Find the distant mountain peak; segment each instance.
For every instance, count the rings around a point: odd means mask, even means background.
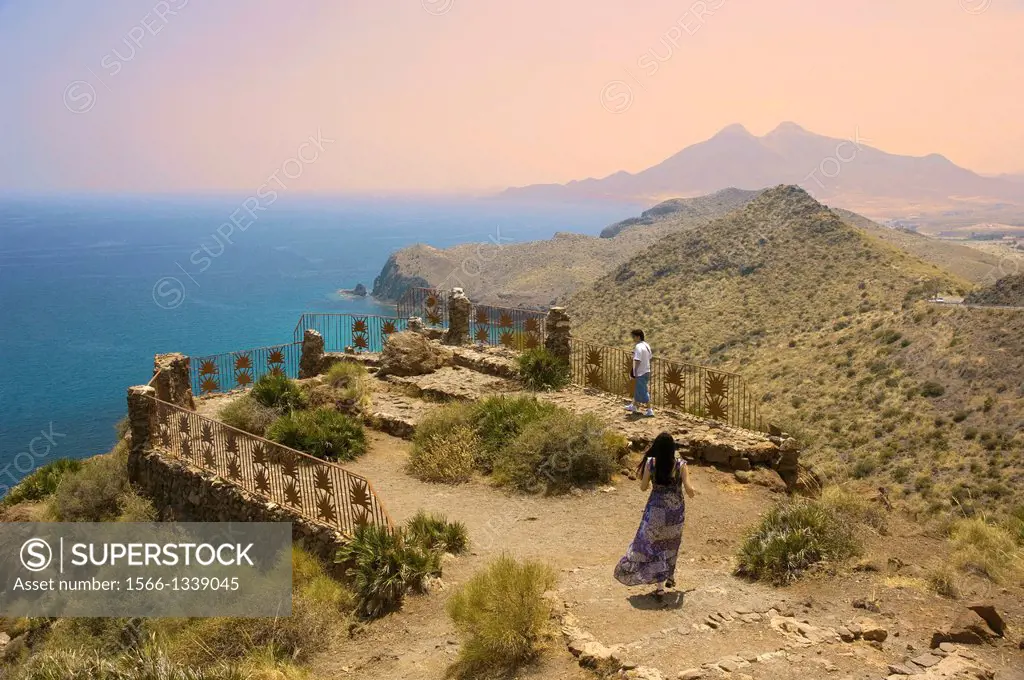
[[[767,137],[783,135],[804,134],[813,134],[795,122],[789,121],[782,122],[774,129],[766,135]]]
[[[741,123],[735,123],[725,127],[718,132],[714,137],[731,136],[737,136],[754,137]]]

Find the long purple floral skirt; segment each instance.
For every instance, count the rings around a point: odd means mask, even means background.
[[[660,583],[674,578],[675,570],[685,517],[685,504],[680,487],[672,485],[654,485],[648,501],[639,528],[625,555],[619,562],[614,571],[615,578],[624,585],[631,586]]]

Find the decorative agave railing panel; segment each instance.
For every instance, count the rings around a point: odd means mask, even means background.
[[[379,352],[390,335],[405,330],[408,320],[403,318],[368,315],[363,316],[337,313],[319,313],[307,312],[301,316],[294,332],[294,341],[301,343],[305,330],[310,329],[318,331],[325,339],[325,350],[329,352],[340,352],[351,346],[357,351]]]
[[[497,307],[482,305],[475,305],[471,313],[470,334],[475,342],[488,345],[500,345],[521,351],[543,346],[546,332],[546,313],[525,309]]]
[[[370,524],[391,527],[390,518],[369,481],[332,462],[319,459],[226,425],[170,403],[152,399],[155,404],[154,429],[156,440],[154,444],[172,457],[214,474],[251,493],[287,508],[312,521],[331,526],[347,534],[352,534],[358,526]]]
[[[192,392],[199,395],[230,391],[236,389],[246,389],[261,377],[268,374],[281,375],[296,379],[301,353],[301,342],[192,358],[190,364]]]
[[[652,361],[649,388],[652,405],[656,408],[664,408],[719,421],[733,426],[755,430],[765,430],[755,398],[740,375],[702,366],[667,360],[656,357]],[[634,394],[635,380],[629,377],[633,356],[629,351],[571,338],[571,365],[573,382],[581,386],[588,387],[629,398]]]
[[[408,288],[396,305],[397,315],[403,318],[420,317],[427,326],[447,327],[449,321],[447,300],[448,292],[440,289],[419,287]]]

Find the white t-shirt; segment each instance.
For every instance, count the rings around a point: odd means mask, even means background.
[[[637,377],[644,375],[650,372],[650,364],[652,355],[652,351],[648,343],[642,341],[636,344],[633,355],[633,360],[639,362],[636,372]]]

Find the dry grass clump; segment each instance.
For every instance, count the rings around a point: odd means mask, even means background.
[[[997,583],[1002,583],[1018,581],[1024,571],[1024,554],[1012,535],[1005,528],[987,523],[982,517],[960,519],[952,525],[950,532],[950,540],[952,548],[951,563],[959,569],[984,577]]]
[[[459,403],[447,404],[429,413],[417,427],[409,468],[410,473],[424,481],[454,483],[467,481],[475,470],[485,474],[494,474],[497,483],[527,490],[565,491],[571,486],[607,481],[619,450],[625,446],[625,441],[607,432],[603,424],[592,417],[581,417],[550,403],[531,396],[519,397],[494,396],[473,404]]]
[[[535,561],[520,562],[508,555],[502,555],[477,574],[450,599],[447,610],[462,639],[459,659],[450,673],[456,677],[467,678],[511,673],[532,661],[540,654],[552,632],[551,618],[552,604],[544,598],[544,593],[554,587],[556,580],[554,572],[549,566]]]
[[[833,485],[824,488],[818,501],[838,516],[866,526],[881,534],[885,535],[887,531],[887,518],[885,510],[862,493],[857,492],[843,486]]]
[[[326,460],[351,461],[364,454],[367,446],[363,422],[329,407],[322,407],[311,411],[299,410],[289,412],[274,421],[267,430],[266,438],[286,446]]]
[[[942,564],[930,570],[929,570],[926,576],[928,584],[931,590],[940,596],[952,599],[958,599],[962,596],[961,577],[953,568],[946,564]]]

